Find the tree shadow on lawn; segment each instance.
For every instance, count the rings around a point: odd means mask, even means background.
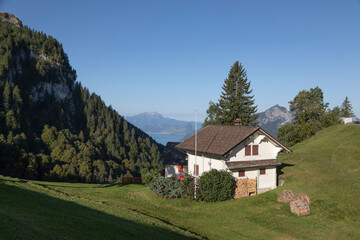
[[[0,179],[0,184],[2,181],[6,181],[16,183],[24,183],[31,182],[35,181],[35,185],[36,184],[43,186],[63,187],[70,188],[84,188],[82,189],[91,188],[106,188],[115,186],[118,187],[123,187],[131,184],[114,183],[108,184],[97,184],[99,183],[93,184],[96,185],[100,185],[98,186],[92,186],[94,185],[91,183],[81,183],[63,182],[65,183],[69,183],[66,185],[56,184],[52,184],[51,182],[36,180],[31,180],[21,179],[17,180],[11,179]],[[84,184],[84,186],[73,186],[76,184]],[[3,175],[4,176],[10,178],[10,177]],[[139,185],[143,185],[141,184],[136,184]]]
[[[3,239],[192,239],[201,238],[201,236],[191,235],[176,229],[167,229],[160,226],[156,226],[151,224],[164,224],[155,219],[146,219],[150,224],[141,223],[134,221],[121,218],[102,212],[68,201],[52,197],[48,195],[14,186],[6,185],[6,180],[0,179],[0,238]],[[134,217],[144,218],[140,215]],[[103,205],[105,207],[112,207]]]

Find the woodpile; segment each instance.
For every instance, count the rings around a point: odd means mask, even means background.
[[[288,203],[292,200],[293,200],[294,195],[293,191],[289,190],[285,190],[279,193],[277,201],[280,202]]]
[[[235,179],[236,181],[236,186],[234,198],[237,199],[242,197],[246,197],[252,195],[256,195],[257,193],[257,183],[256,179],[242,178],[244,179]]]
[[[277,201],[279,202],[290,203],[290,208],[291,212],[299,216],[308,215],[310,214],[310,209],[309,205],[311,204],[311,201],[308,195],[304,193],[296,194],[295,194],[290,190],[285,190],[279,193]]]
[[[304,202],[309,205],[311,204],[311,201],[308,195],[304,193],[299,193],[301,194],[297,194],[293,196],[293,200],[300,200]]]
[[[292,200],[290,203],[290,208],[291,212],[299,216],[308,215],[310,214],[310,210],[309,205],[301,200]]]

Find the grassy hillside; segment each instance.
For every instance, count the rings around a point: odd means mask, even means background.
[[[187,238],[232,239],[336,239],[357,239],[360,234],[360,126],[334,126],[323,131],[312,138],[293,147],[293,153],[280,155],[280,161],[285,163],[280,177],[286,179],[285,185],[275,190],[253,197],[217,203],[199,203],[182,199],[170,200],[161,199],[153,195],[144,185],[98,185],[26,181],[10,178],[0,177],[0,239],[26,238],[31,239],[133,239],[146,238],[150,239],[169,238],[181,239]],[[291,214],[288,205],[276,202],[277,194],[284,189],[292,189],[295,193],[303,192],[308,193],[312,200],[311,215],[300,217]]]

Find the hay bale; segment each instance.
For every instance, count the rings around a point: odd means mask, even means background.
[[[293,200],[294,193],[290,190],[285,190],[279,193],[277,201],[280,202],[288,203],[292,200]]]
[[[301,200],[293,200],[291,201],[290,202],[290,209],[292,213],[298,215],[298,216],[309,215],[310,213],[310,209],[309,205]]]
[[[304,193],[299,193],[301,194],[297,194],[293,196],[293,200],[300,200],[308,204],[309,206],[311,203],[311,201],[308,195]]]

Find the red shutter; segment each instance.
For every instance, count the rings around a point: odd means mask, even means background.
[[[245,175],[245,170],[240,170],[239,173],[239,177],[244,177]]]
[[[183,172],[183,165],[178,165],[178,172],[181,173]]]
[[[245,148],[245,156],[251,156],[251,146],[249,145],[248,144]]]
[[[267,169],[263,168],[261,169],[260,170],[260,175],[265,175],[266,174],[266,170]]]
[[[199,174],[199,166],[198,165],[194,165],[194,172],[195,176],[198,176]]]
[[[258,151],[259,147],[258,145],[253,145],[253,150],[252,148],[253,152],[252,150],[252,155],[258,155]]]

